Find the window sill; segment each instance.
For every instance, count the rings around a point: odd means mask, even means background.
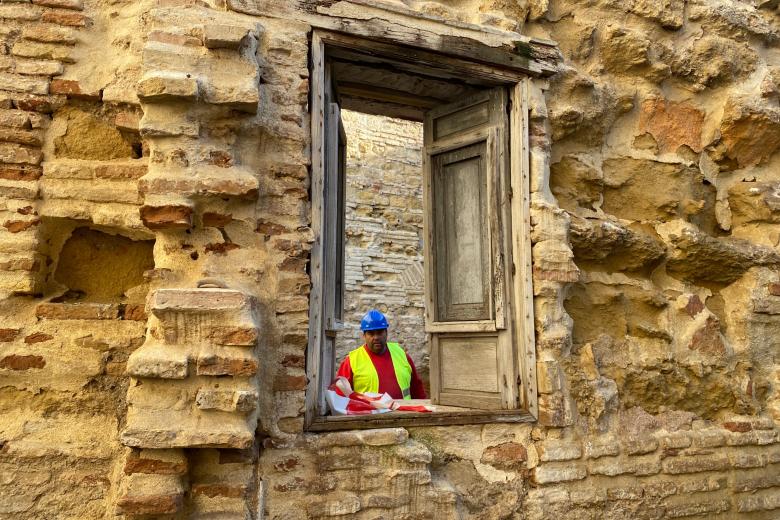
[[[351,416],[326,416],[314,417],[307,431],[318,432],[358,429],[427,426],[499,423],[523,423],[536,421],[535,417],[525,410],[479,410],[448,406],[434,405],[435,411],[430,413],[408,412],[391,412],[379,414]],[[406,400],[405,404],[430,404],[430,400],[414,400],[410,402]]]

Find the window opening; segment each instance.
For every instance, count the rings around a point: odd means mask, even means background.
[[[341,114],[347,142],[346,150],[345,247],[344,307],[343,322],[336,339],[336,369],[349,352],[363,344],[362,334],[359,327],[362,316],[368,309],[375,308],[386,314],[391,325],[389,340],[400,344],[411,357],[429,395],[430,391],[428,380],[429,353],[424,324],[425,317],[423,225],[423,180],[422,163],[423,129],[421,123],[342,109]]]
[[[310,381],[307,393],[307,426],[328,430],[327,422],[350,417],[326,417],[324,391],[347,353],[363,344],[358,321],[369,308],[380,308],[391,320],[389,341],[400,342],[413,359],[425,382],[426,390],[440,410],[454,422],[476,422],[532,420],[535,409],[535,367],[529,280],[515,277],[514,257],[523,264],[522,274],[530,273],[527,211],[512,204],[512,192],[524,192],[523,203],[527,205],[527,159],[520,157],[527,152],[527,118],[517,107],[524,107],[522,76],[512,83],[500,74],[469,75],[398,59],[397,48],[390,57],[360,48],[370,41],[347,41],[340,34],[331,46],[316,31],[312,43],[312,94],[313,134],[312,187],[313,227],[316,239],[312,254],[312,303],[307,371]],[[383,421],[396,414],[370,416]],[[407,415],[401,421],[415,420]]]

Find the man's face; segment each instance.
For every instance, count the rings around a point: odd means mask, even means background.
[[[387,346],[387,329],[382,329],[378,330],[365,331],[363,335],[366,346],[375,354],[382,354],[385,350]]]

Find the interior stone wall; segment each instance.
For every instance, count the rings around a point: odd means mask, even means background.
[[[780,507],[780,371],[777,357],[780,328],[780,187],[780,7],[775,0],[511,0],[389,0],[376,2],[237,0],[24,0],[0,3],[0,380],[0,518],[213,517],[295,519],[341,516],[359,518],[776,518]],[[529,83],[532,252],[539,416],[535,423],[416,427],[318,434],[303,432],[309,307],[311,232],[308,38],[316,15],[341,28],[388,21],[395,35],[419,29],[419,42],[447,42],[442,34],[528,53],[526,35],[559,42],[558,73]],[[154,266],[120,302],[60,302],[61,288],[50,282],[61,246],[78,226],[138,241],[153,241]]]
[[[339,364],[352,349],[363,343],[359,327],[362,316],[369,309],[376,308],[385,313],[391,325],[389,339],[402,345],[412,358],[421,376],[427,381],[429,351],[424,326],[422,170],[422,124],[344,110],[342,116],[347,137],[346,192],[345,295],[344,330],[337,335],[336,358]]]

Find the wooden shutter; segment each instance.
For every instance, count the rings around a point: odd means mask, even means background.
[[[324,384],[328,385],[336,373],[335,346],[337,332],[342,329],[344,288],[345,188],[346,184],[345,175],[346,138],[336,94],[332,81],[330,64],[326,62],[325,73],[325,109],[324,132],[325,153],[324,170],[324,225],[322,230],[323,244],[323,345],[322,371]]]
[[[324,57],[324,46],[320,38],[314,36],[312,42],[312,97],[311,101],[312,123],[312,229],[314,236],[311,258],[312,287],[310,300],[309,339],[307,354],[307,375],[309,379],[306,396],[306,426],[310,424],[315,417],[326,413],[325,390],[335,374],[335,339],[343,318],[344,278],[345,173],[346,153],[346,139],[337,98],[332,82],[329,65]]]
[[[508,160],[507,97],[503,88],[497,88],[427,112],[425,119],[425,171],[426,323],[426,330],[431,336],[431,398],[438,404],[488,409],[513,409],[519,407],[517,357],[509,310],[507,265],[511,265],[511,246],[505,239],[510,233]]]

